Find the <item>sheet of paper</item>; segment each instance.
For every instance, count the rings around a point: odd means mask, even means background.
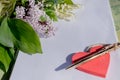
[[[20,52],[12,75],[10,80],[119,80],[120,78],[119,76],[120,72],[120,62],[119,64],[120,58],[120,53],[119,55],[120,50],[118,50],[115,52],[111,53],[111,57],[110,64],[108,72],[106,79],[94,76],[75,69],[67,70],[65,70],[66,67],[71,64],[71,56],[74,52],[83,51],[86,47],[87,46],[98,43],[113,43],[117,41],[115,30],[112,18],[111,9],[110,10],[109,0],[76,0],[74,1],[80,4],[83,4],[83,8],[82,10],[80,9],[76,11],[75,10],[76,15],[75,19],[74,19],[69,22],[64,21],[60,21],[57,23],[55,23],[55,26],[59,27],[58,28],[57,34],[55,36],[48,39],[41,39],[41,41],[43,49],[43,54],[29,55]]]

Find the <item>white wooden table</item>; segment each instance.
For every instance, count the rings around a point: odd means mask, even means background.
[[[57,31],[55,36],[48,39],[41,39],[41,41],[43,49],[43,53],[42,55],[38,54],[34,55],[30,55],[24,54],[21,52],[20,53],[17,60],[13,73],[10,80],[119,80],[120,78],[119,76],[120,72],[120,50],[118,50],[115,52],[111,54],[111,59],[109,68],[107,76],[105,79],[91,75],[79,71],[75,69],[67,70],[63,69],[70,64],[70,55],[75,52],[79,51],[83,51],[85,47],[92,44],[101,43],[113,43],[117,41],[116,35],[112,18],[111,9],[110,10],[109,0],[75,0],[76,3],[83,4],[83,8],[84,7],[81,11],[80,9],[76,11],[76,18],[70,21],[72,22],[60,21],[54,25],[58,27],[58,31]]]

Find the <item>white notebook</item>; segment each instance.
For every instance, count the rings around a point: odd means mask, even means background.
[[[119,80],[120,78],[119,76],[120,72],[120,50],[118,50],[110,54],[111,55],[110,60],[110,64],[106,78],[97,77],[93,75],[88,74],[81,71],[75,70],[77,69],[65,70],[65,69],[71,62],[71,57],[70,57],[72,53],[80,51],[83,51],[87,46],[98,43],[112,43],[117,42],[117,41],[114,24],[113,21],[110,7],[109,2],[109,0],[76,0],[74,1],[80,4],[83,4],[82,9],[79,9],[75,11],[76,17],[72,20],[69,22],[64,21],[60,21],[54,24],[58,27],[58,29],[55,36],[52,37],[47,39],[41,39],[41,41],[43,49],[43,54],[29,55],[20,52],[15,65],[12,75],[10,80]]]

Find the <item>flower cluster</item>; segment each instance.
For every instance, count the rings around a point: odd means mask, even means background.
[[[80,7],[80,5],[76,4],[71,5],[67,5],[66,3],[63,4],[59,4],[54,6],[56,14],[60,19],[63,19],[67,21],[72,20],[70,19],[74,17],[74,13],[71,11]]]
[[[35,0],[27,0],[29,1],[27,7],[19,6],[16,7],[16,18],[22,19],[23,20],[29,23],[33,28],[39,35],[39,36],[43,38],[47,38],[54,35],[56,30],[56,26],[55,28],[52,24],[52,22],[48,16],[47,16],[42,7],[43,7],[43,4],[40,2],[36,4],[35,5]],[[44,18],[44,20],[41,20],[41,18]]]
[[[40,53],[40,54],[43,52],[40,40],[40,38],[47,38],[52,36],[55,35],[56,27],[52,25],[53,23],[53,21],[58,21],[58,19],[69,20],[73,16],[73,12],[72,11],[75,7],[73,6],[76,6],[73,2],[72,0],[0,0],[0,62],[1,62],[0,66],[0,71],[1,75],[0,76],[0,80],[9,80],[10,76],[11,73],[14,66],[15,62],[17,58],[18,52],[21,51],[28,54],[33,54]]]

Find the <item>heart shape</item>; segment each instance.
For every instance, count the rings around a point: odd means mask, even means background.
[[[77,69],[84,72],[95,75],[101,77],[105,78],[108,70],[110,59],[110,54],[109,53],[104,55],[103,55],[89,61],[83,64],[79,65],[76,69]],[[72,62],[74,63],[76,61],[89,54],[96,51],[97,50],[103,47],[102,45],[98,46],[95,46],[90,49],[89,52],[79,52],[75,53],[72,57]]]

